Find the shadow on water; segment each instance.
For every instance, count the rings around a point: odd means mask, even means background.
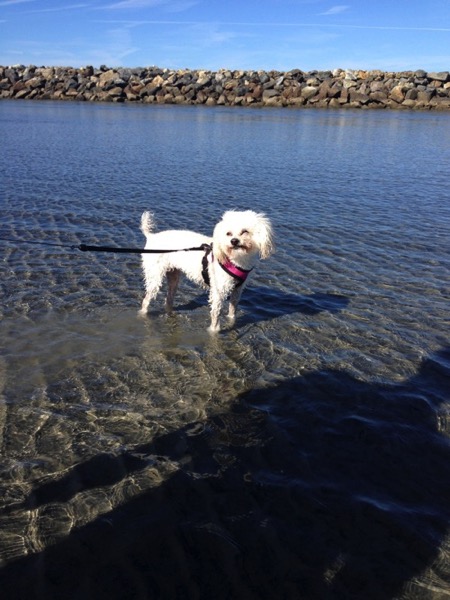
[[[340,371],[313,372],[270,388],[243,393],[228,411],[200,423],[195,423],[117,456],[103,454],[76,466],[58,480],[38,485],[23,506],[16,505],[13,511],[28,510],[68,500],[81,492],[110,485],[162,461],[172,461],[179,468],[162,484],[142,490],[138,496],[72,532],[54,545],[10,563],[0,571],[2,597],[10,599],[180,599],[348,599],[433,598],[432,592],[404,585],[439,560],[440,549],[446,540],[450,518],[449,437],[438,430],[439,406],[448,396],[450,353],[449,349],[425,361],[415,377],[401,384],[383,385],[363,383]]]
[[[296,294],[264,286],[250,287],[245,289],[239,305],[238,326],[270,320],[285,315],[299,314],[312,315],[325,311],[330,312],[339,312],[349,305],[349,298],[343,295],[319,293],[306,296]],[[181,306],[177,306],[175,310],[193,310],[207,305],[207,295],[205,294]]]
[[[343,310],[349,303],[349,298],[345,296],[337,294],[333,294],[317,293],[306,296],[291,293],[267,287],[259,287],[246,289],[243,296],[241,303],[244,312],[238,322],[239,325],[264,321],[285,315],[301,314],[308,315],[314,315],[325,311],[334,313]],[[251,313],[245,311],[246,306],[251,308]]]

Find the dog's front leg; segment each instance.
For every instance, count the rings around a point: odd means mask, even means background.
[[[220,331],[220,317],[222,310],[223,303],[221,299],[213,294],[210,295],[211,319],[211,323],[209,328],[208,328],[210,332],[216,332]]]
[[[242,286],[234,288],[231,294],[229,304],[228,318],[230,325],[234,325],[236,318],[236,314],[237,306],[239,302],[242,292]]]

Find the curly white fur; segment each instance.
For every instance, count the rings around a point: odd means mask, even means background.
[[[219,263],[225,264],[229,261],[238,268],[247,271],[253,269],[259,258],[263,259],[268,258],[274,249],[272,228],[269,220],[264,214],[248,211],[226,211],[220,222],[215,226],[212,238],[187,230],[172,230],[155,232],[155,224],[153,216],[150,212],[144,212],[141,218],[141,229],[147,239],[145,249],[167,249],[174,250],[195,247],[212,243],[213,251],[213,259],[208,261],[208,271],[210,283],[209,292],[209,302],[211,310],[211,322],[209,330],[215,332],[220,330],[220,315],[227,299],[230,298],[228,318],[232,325],[235,320],[237,306],[243,290],[247,284],[249,276],[238,287],[235,279],[223,269]],[[201,287],[207,288],[202,273],[202,251],[182,251],[168,253],[142,254],[142,261],[146,291],[139,314],[146,315],[150,302],[155,298],[162,285],[165,276],[168,284],[166,300],[166,309],[170,312],[173,307],[174,296],[182,273]]]

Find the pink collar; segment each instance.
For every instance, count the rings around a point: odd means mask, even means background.
[[[218,261],[223,270],[236,279],[236,286],[242,285],[245,281],[249,274],[253,269],[247,270],[243,269],[239,267],[233,263],[228,259],[223,263]]]

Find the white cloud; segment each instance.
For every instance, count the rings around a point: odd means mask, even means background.
[[[336,5],[327,10],[327,11],[320,13],[321,16],[325,16],[336,15],[346,11],[350,9],[350,5]]]
[[[205,47],[225,44],[237,38],[247,37],[251,37],[249,33],[243,34],[233,31],[221,29],[222,26],[211,23],[199,23],[192,26],[191,27],[192,42],[196,41],[197,45],[201,47]]]
[[[139,51],[139,47],[133,42],[130,32],[126,29],[113,28],[104,32],[103,36],[99,39],[94,40],[78,37],[58,43],[43,42],[38,40],[20,39],[5,53],[3,64],[15,64],[20,61],[27,64],[54,66],[66,66],[79,67],[85,65],[97,65],[106,64],[110,66],[123,66],[129,56],[133,55]]]
[[[176,13],[185,11],[199,3],[199,0],[121,0],[102,6],[96,8],[115,10],[132,10],[159,7],[163,7],[167,12]]]
[[[20,4],[28,2],[33,2],[36,0],[4,0],[0,2],[0,6],[10,6],[18,4]]]
[[[166,0],[122,0],[105,6],[104,8],[113,9],[132,9],[145,8],[157,6],[164,4],[168,1]]]
[[[185,11],[194,6],[198,5],[200,0],[178,0],[173,2],[166,7],[167,12],[176,13]]]
[[[39,13],[56,12],[86,8],[90,6],[87,4],[72,4],[74,5],[61,6],[50,8],[46,8],[38,9],[27,11],[29,13]]]

